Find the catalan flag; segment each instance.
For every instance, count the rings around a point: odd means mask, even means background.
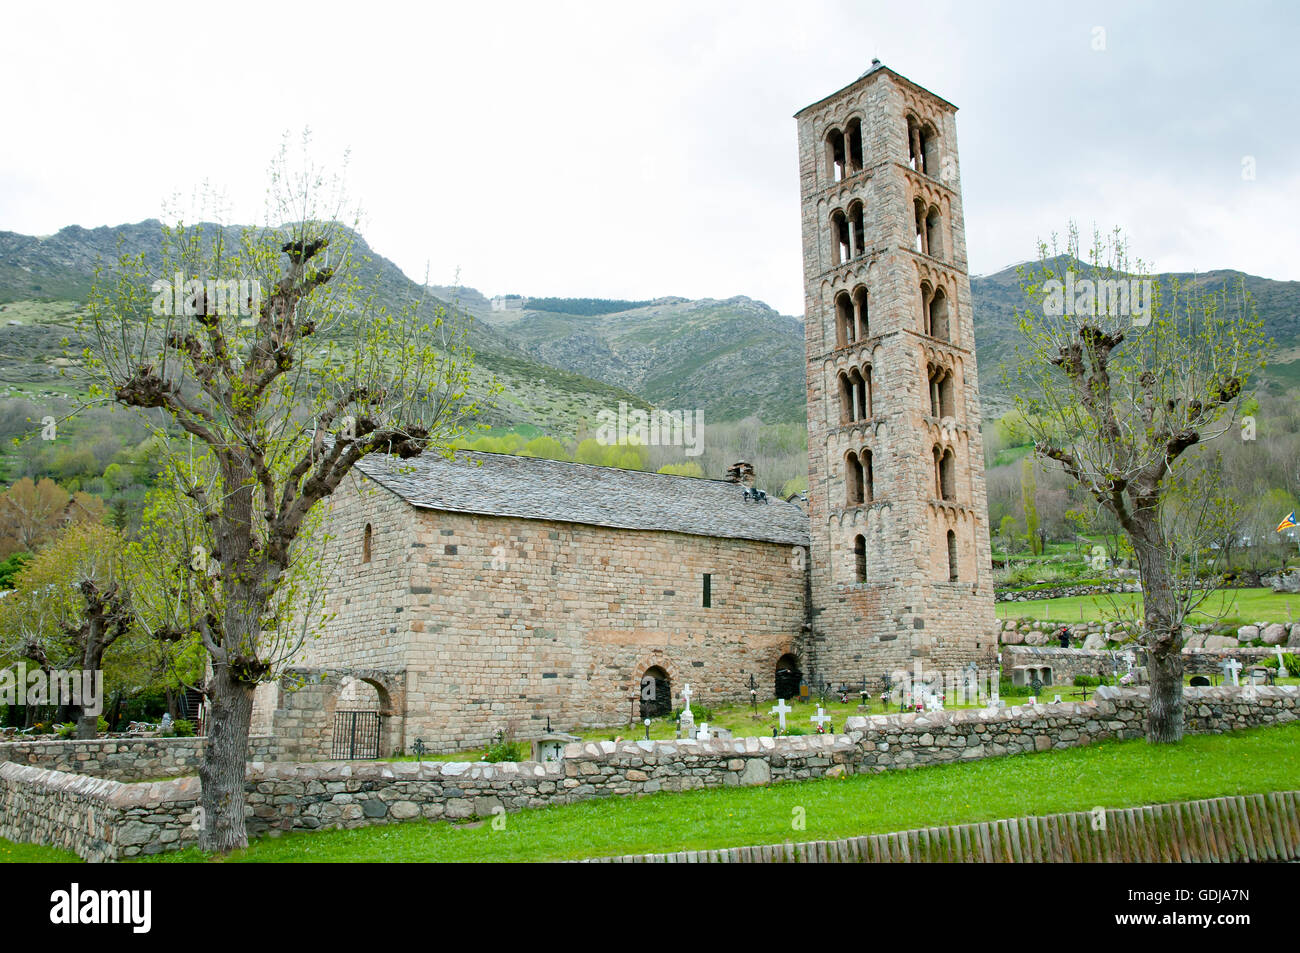
[[[1293,510],[1281,521],[1276,530],[1277,533],[1289,528],[1297,527],[1295,511]]]

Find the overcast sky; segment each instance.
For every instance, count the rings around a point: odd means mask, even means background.
[[[1036,241],[1074,220],[1127,229],[1135,252],[1163,271],[1233,267],[1271,278],[1300,279],[1300,94],[1295,47],[1300,14],[1292,3],[1014,4],[882,2],[692,3],[313,3],[299,8],[263,3],[157,4],[6,4],[0,16],[0,230],[47,235],[70,223],[93,227],[160,217],[167,199],[206,180],[228,192],[234,220],[261,221],[268,165],[285,133],[312,128],[314,158],[336,166],[349,149],[348,188],[366,212],[362,230],[372,246],[418,280],[462,283],[487,293],[634,298],[749,295],[793,315],[803,311],[794,112],[857,78],[874,58],[958,105],[959,148],[971,272],[990,273],[1033,256]],[[1253,157],[1255,179],[1243,178],[1244,157]]]

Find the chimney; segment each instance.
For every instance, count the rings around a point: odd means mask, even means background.
[[[753,487],[755,482],[754,469],[752,465],[745,461],[739,461],[727,469],[726,479],[730,482],[742,485],[749,488]]]

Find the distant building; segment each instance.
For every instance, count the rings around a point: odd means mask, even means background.
[[[519,295],[511,295],[497,296],[491,299],[491,310],[495,312],[500,311],[522,311],[527,299]]]

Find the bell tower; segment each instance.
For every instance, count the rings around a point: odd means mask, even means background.
[[[849,683],[920,664],[951,671],[972,660],[986,662],[997,646],[971,300],[957,158],[955,106],[877,62],[856,81],[797,113],[803,236],[811,553],[810,623],[804,664],[820,678]]]

